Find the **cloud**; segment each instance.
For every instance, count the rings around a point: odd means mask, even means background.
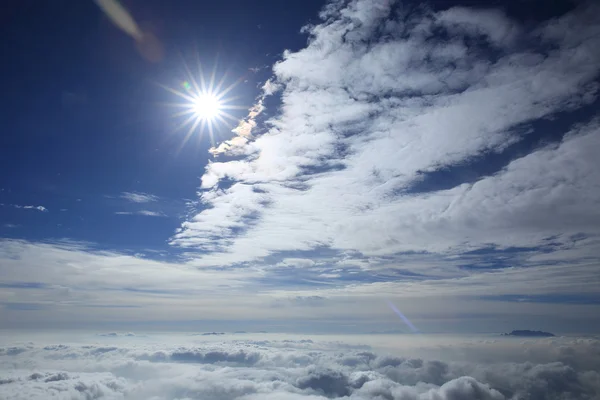
[[[311,296],[299,296],[277,299],[273,303],[273,307],[287,307],[285,308],[301,306],[302,307],[321,307],[325,305],[326,299],[325,297],[313,295]]]
[[[131,202],[136,203],[143,203],[154,202],[158,201],[158,197],[154,195],[138,192],[123,192],[120,197]]]
[[[280,113],[264,122],[265,134],[241,134],[215,151],[226,156],[230,148],[236,159],[209,163],[202,178],[200,200],[205,207],[187,221],[171,240],[172,245],[202,251],[196,265],[232,265],[269,260],[294,252],[309,256],[331,248],[333,257],[350,252],[358,258],[387,258],[388,265],[402,263],[406,254],[473,257],[473,264],[488,262],[474,253],[491,248],[501,252],[515,247],[531,249],[512,260],[515,267],[536,265],[535,256],[566,251],[577,247],[583,257],[592,255],[600,227],[600,179],[595,155],[600,149],[600,121],[587,118],[561,129],[557,139],[516,156],[508,150],[527,144],[533,131],[555,129],[542,122],[587,106],[597,99],[600,39],[595,34],[600,26],[585,16],[598,11],[597,5],[584,4],[568,14],[534,27],[524,26],[499,11],[459,7],[437,12],[422,8],[410,12],[400,11],[389,1],[356,0],[348,3],[333,2],[323,10],[320,23],[304,28],[310,37],[307,47],[295,52],[287,51],[273,69],[275,74],[269,85],[278,85],[282,101]],[[459,178],[454,184],[421,191],[418,186],[443,172],[469,167],[478,160],[499,156],[507,158],[496,170],[480,173],[472,166],[475,179]],[[252,121],[265,108],[261,97],[248,119]],[[460,278],[464,274],[451,265],[446,273]],[[590,238],[586,243],[575,240],[580,235]],[[560,27],[578,25],[578,32]]]
[[[166,215],[160,212],[150,211],[146,210],[142,210],[138,212],[139,215],[152,216],[158,217],[162,217],[166,216]]]
[[[518,24],[510,20],[501,10],[471,9],[463,7],[454,7],[448,10],[440,12],[436,17],[436,23],[443,25],[452,35],[467,35],[472,37],[483,36],[493,45],[499,48],[502,48],[513,45],[516,38],[522,34],[521,29]]]
[[[297,380],[296,386],[301,389],[311,389],[324,395],[327,397],[342,397],[350,395],[348,377],[339,371],[333,370],[320,370],[316,369],[308,372],[308,375],[302,377]]]
[[[98,336],[109,337],[120,337],[122,336],[127,337],[131,337],[136,336],[134,333],[130,332],[122,333],[114,332],[110,332],[108,333],[99,333]]]
[[[102,321],[119,320],[118,326],[122,328],[125,321],[147,321],[150,314],[154,320],[188,320],[191,314],[205,308],[205,318],[229,318],[228,307],[233,314],[240,312],[248,314],[256,304],[256,298],[240,302],[241,288],[249,278],[260,276],[256,271],[223,270],[198,270],[183,263],[148,260],[131,255],[95,249],[87,244],[70,242],[40,243],[2,239],[0,245],[0,319],[10,320],[13,327],[46,326],[84,326],[91,327],[106,326]],[[217,309],[213,306],[217,303],[221,304]]]
[[[31,209],[37,210],[42,212],[46,212],[49,210],[43,206],[33,206],[28,205],[24,206],[15,206],[16,208]]]
[[[461,362],[424,358],[412,355],[393,355],[345,344],[307,340],[276,340],[271,340],[197,341],[191,343],[180,335],[155,335],[148,338],[120,338],[109,347],[97,342],[98,338],[88,339],[80,337],[77,344],[29,344],[0,348],[0,396],[4,399],[33,399],[50,397],[76,399],[125,398],[129,399],[198,398],[215,400],[236,399],[391,399],[431,400],[438,399],[485,399],[496,400],[521,398],[538,399],[592,399],[600,391],[597,354],[600,348],[597,339],[560,338],[519,343],[509,339],[500,339],[480,344],[470,358]],[[505,354],[526,354],[527,361],[493,359],[503,349]],[[444,340],[440,337],[424,343],[430,352]],[[452,348],[459,353],[466,347],[456,343]],[[415,353],[421,351],[413,342],[409,345]],[[447,353],[443,346],[437,353],[441,356]],[[540,352],[528,352],[538,346]],[[561,352],[556,352],[556,346],[560,346]]]
[[[42,212],[47,212],[48,210],[47,208],[43,206],[25,205],[7,204],[9,205],[2,204],[0,205],[12,207],[19,209],[25,209],[36,210]]]
[[[305,268],[314,266],[316,263],[312,259],[294,258],[286,258],[282,260],[281,265],[284,266],[296,267]]]
[[[250,264],[242,267],[197,267],[194,256],[177,261],[166,258],[156,261],[138,255],[102,250],[92,244],[66,241],[43,243],[3,239],[0,245],[0,320],[10,320],[14,328],[39,328],[75,327],[105,331],[139,330],[140,323],[160,329],[191,329],[209,332],[254,331],[262,330],[292,332],[364,332],[406,329],[404,325],[386,304],[390,300],[422,331],[507,331],[520,328],[540,329],[555,332],[589,332],[598,328],[597,275],[596,263],[575,263],[567,270],[560,265],[502,269],[485,273],[471,273],[446,266],[447,276],[415,275],[392,266],[378,266],[369,272],[353,266],[331,269],[317,261],[313,267],[302,266],[301,259],[291,259],[294,265],[268,266]],[[406,268],[423,269],[430,274],[434,261],[428,261],[423,268],[417,263]],[[516,298],[526,298],[526,302],[516,302]],[[197,320],[198,313],[202,313],[202,321]]]
[[[120,197],[121,198],[133,203],[139,204],[150,203],[159,201],[159,197],[150,194],[138,192],[123,192]],[[118,211],[114,214],[121,215],[137,215],[155,217],[167,217],[164,213],[159,211],[145,210],[138,210],[134,211]]]
[[[142,210],[138,211],[133,211],[131,212],[127,211],[123,211],[115,212],[115,214],[120,215],[138,215],[156,217],[166,217],[166,215],[161,212],[146,210]]]
[[[256,103],[249,110],[247,117],[240,121],[237,127],[231,131],[236,135],[231,139],[223,142],[217,146],[209,149],[209,153],[216,157],[223,154],[232,155],[245,155],[252,152],[251,147],[247,147],[249,140],[253,138],[252,132],[257,126],[257,119],[262,114],[265,109],[264,103],[266,98],[276,93],[281,89],[281,85],[271,80],[267,80],[262,87],[262,93],[258,98]]]

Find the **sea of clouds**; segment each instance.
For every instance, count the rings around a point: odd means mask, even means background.
[[[245,399],[366,399],[389,400],[551,399],[600,399],[600,338],[589,337],[527,338],[507,338],[495,335],[483,337],[449,337],[437,335],[304,336],[265,334],[256,335],[244,334],[209,337],[186,334],[143,334],[125,333],[82,335],[76,337],[41,335],[30,337],[8,333],[0,336],[0,399],[193,399],[214,400]]]

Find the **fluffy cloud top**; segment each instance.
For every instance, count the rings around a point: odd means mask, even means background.
[[[530,341],[520,344],[509,340],[477,342],[476,351],[468,361],[454,362],[397,354],[385,354],[366,349],[362,346],[334,342],[273,338],[188,343],[190,339],[163,336],[146,339],[116,339],[111,344],[86,342],[59,344],[20,344],[0,348],[0,397],[7,400],[26,399],[187,399],[229,400],[238,399],[366,399],[415,400],[592,399],[600,393],[598,364],[599,344],[595,339],[561,339]],[[528,362],[494,360],[495,354],[522,354],[527,352]],[[437,349],[439,357],[448,353],[434,341],[428,343],[429,350]],[[474,347],[466,344],[451,347],[458,352]],[[168,344],[176,340],[182,340],[179,345]]]

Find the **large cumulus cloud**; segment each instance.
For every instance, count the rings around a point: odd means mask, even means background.
[[[203,176],[201,198],[206,207],[184,224],[171,243],[212,252],[197,263],[207,265],[250,261],[287,251],[308,251],[326,247],[371,256],[392,256],[405,252],[459,253],[482,248],[545,247],[550,237],[561,251],[575,246],[575,236],[597,237],[599,224],[600,178],[595,159],[600,137],[598,121],[582,118],[580,127],[569,123],[558,128],[530,125],[584,107],[597,99],[600,58],[595,50],[600,45],[598,20],[587,17],[599,11],[597,5],[583,3],[569,14],[534,26],[524,25],[500,11],[457,7],[436,12],[425,6],[415,8],[390,0],[358,0],[330,3],[321,14],[322,22],[305,28],[310,37],[307,47],[285,55],[274,67],[274,81],[281,89],[282,111],[266,123],[267,131],[244,143],[246,158],[209,163]],[[439,186],[431,190],[419,189],[419,183],[433,173],[469,164],[492,154],[501,154],[540,130],[555,138],[554,143],[525,151],[522,155],[509,157],[505,166],[481,174],[473,167],[474,178],[459,179],[449,187]],[[580,250],[583,257],[595,242]]]
[[[175,340],[153,335],[144,341],[120,340],[111,346],[95,342],[57,345],[26,343],[0,348],[0,398],[9,399],[187,399],[227,400],[232,399],[369,399],[410,400],[595,399],[600,392],[598,355],[600,344],[597,339],[573,339],[533,340],[517,342],[506,339],[499,341],[486,341],[469,360],[457,362],[381,353],[342,343],[295,339],[239,340],[223,342],[201,342],[179,345],[169,344]],[[528,361],[500,361],[493,358],[497,347],[505,346],[505,353],[514,355],[538,348],[550,350],[557,345],[563,348],[562,356],[554,352],[554,360],[539,359],[541,353],[530,352]],[[437,345],[435,340],[428,345],[432,351]],[[397,341],[412,340],[398,335]],[[449,354],[438,348],[439,355]],[[465,350],[459,346],[455,350]]]

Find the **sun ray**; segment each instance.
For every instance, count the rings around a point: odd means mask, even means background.
[[[214,63],[210,78],[209,87],[207,91],[207,92],[211,92],[213,90],[216,77],[216,74],[218,62],[218,55]]]
[[[248,108],[247,106],[231,105],[223,105],[222,104],[221,109],[238,110],[247,110]]]
[[[176,133],[185,128],[188,124],[193,123],[193,121],[197,118],[193,115],[192,115],[183,122],[176,127],[175,129],[170,132],[170,135],[172,135]]]
[[[227,120],[221,115],[219,115],[216,117],[218,121],[224,124],[228,123],[227,122]]]
[[[190,118],[192,119],[196,117],[197,116],[193,115],[195,113],[194,110],[188,109],[186,109],[186,110],[178,112],[172,115],[176,118],[192,114],[191,117]],[[190,121],[186,121],[187,123],[191,122],[191,119]]]
[[[239,122],[239,118],[237,118],[234,116],[226,112],[222,112],[221,111],[220,116],[228,119],[235,122]]]
[[[243,76],[241,77],[226,88],[223,91],[219,92],[218,97],[219,99],[223,97],[228,93],[240,83],[244,80],[245,76]]]
[[[228,71],[225,71],[223,75],[219,80],[214,88],[213,93],[214,94],[216,95],[217,93],[221,94],[222,93],[221,88],[223,85],[227,76]]]
[[[205,78],[202,66],[202,65],[199,61],[198,65],[199,75],[200,76],[201,92],[206,92],[207,90],[207,85],[206,78]]]
[[[204,131],[207,130],[211,145],[215,146],[217,141],[216,136],[221,126],[229,126],[230,130],[240,121],[241,117],[231,114],[231,110],[247,110],[248,106],[243,106],[235,103],[241,96],[230,96],[229,93],[244,80],[244,75],[228,85],[228,71],[218,76],[217,60],[208,74],[203,73],[206,69],[200,62],[198,53],[196,53],[198,75],[194,76],[189,66],[182,58],[185,80],[180,83],[181,88],[176,88],[157,83],[159,86],[184,101],[165,103],[163,104],[174,109],[173,117],[184,119],[172,133],[188,128],[183,135],[182,141],[177,151],[178,154],[196,134],[198,141],[202,140]]]
[[[209,136],[211,143],[211,147],[214,147],[215,145],[214,134],[213,129],[213,125],[214,124],[210,123],[208,125]]]
[[[187,64],[184,60],[182,60],[183,62],[184,67],[188,76],[188,79],[191,81],[196,93],[201,93],[202,91],[192,73]]]
[[[187,95],[184,93],[180,91],[174,89],[168,86],[157,83],[157,85],[166,90],[188,101],[193,102],[194,100],[195,99],[191,96]]]
[[[198,126],[202,121],[200,119],[196,118],[194,122],[188,130],[184,136],[184,137],[181,143],[176,152],[177,155],[181,152],[187,143],[191,138],[192,137],[194,132]]]

